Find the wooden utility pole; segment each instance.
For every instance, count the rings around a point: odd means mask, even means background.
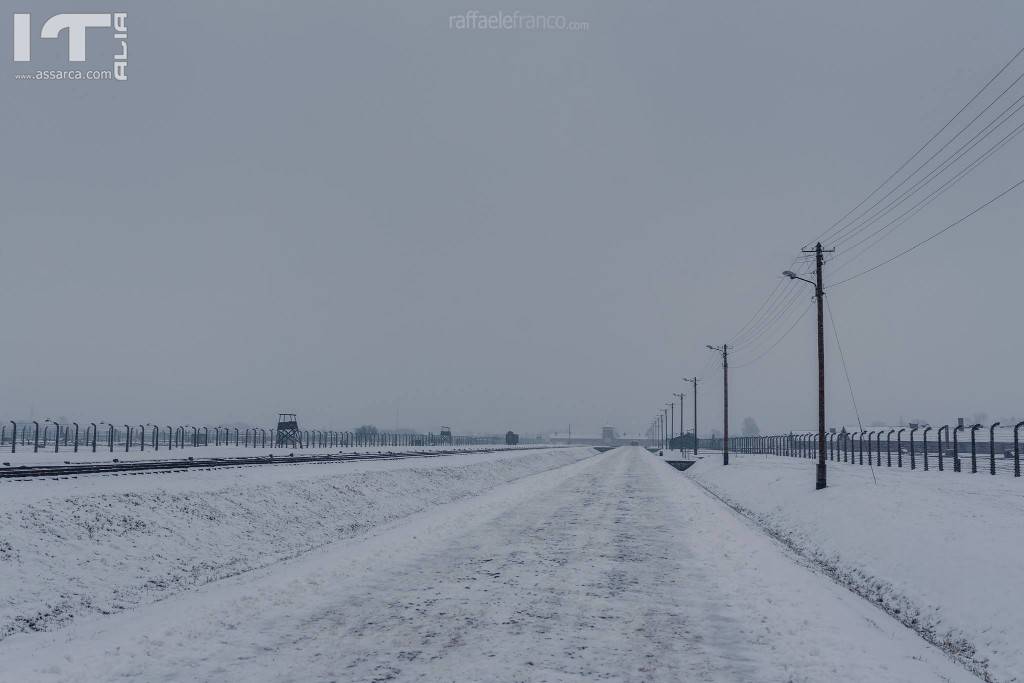
[[[818,461],[816,469],[816,491],[827,487],[826,466],[825,400],[824,326],[824,301],[823,278],[824,253],[831,253],[836,250],[824,250],[819,241],[813,250],[802,250],[806,253],[814,253],[816,264],[816,281],[812,282],[801,277],[790,271],[784,271],[784,275],[793,279],[798,279],[813,285],[815,289],[815,296],[817,307],[817,340],[819,389],[818,394]]]
[[[684,380],[692,383],[693,387],[693,424],[694,438],[693,449],[694,459],[696,460],[698,456],[697,415],[697,384],[699,379],[695,376],[691,378],[684,378]]]
[[[723,465],[729,465],[729,434],[728,427],[729,423],[728,416],[728,345],[724,343],[721,347],[717,347],[709,345],[706,347],[712,350],[721,352],[723,365],[723,441]]]
[[[680,416],[679,423],[680,453],[682,454],[683,450],[684,424],[684,407],[683,402],[685,395],[684,393],[674,393],[673,396],[680,398]]]
[[[826,466],[825,402],[825,379],[823,305],[823,253],[822,246],[819,241],[815,246],[816,264],[817,336],[819,388],[818,392],[819,412],[818,426],[819,430],[818,438],[819,456],[816,475],[816,491],[827,487]]]
[[[668,421],[668,443],[667,448],[671,451],[671,441],[673,437],[674,426],[675,422],[674,415],[674,400],[666,403],[670,409],[670,413]]]

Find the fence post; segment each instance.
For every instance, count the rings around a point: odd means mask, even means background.
[[[994,422],[990,428],[990,474],[994,476],[995,474],[995,452],[994,429],[998,426],[1000,426],[1000,422]]]
[[[1014,426],[1014,477],[1021,477],[1020,462],[1019,443],[1018,432],[1019,428],[1024,425],[1024,421],[1021,421]]]
[[[911,428],[909,436],[910,440],[909,442],[910,468],[912,470],[916,469],[915,445],[914,438],[914,434],[918,428],[916,427]]]
[[[938,458],[938,467],[939,471],[944,471],[944,457],[942,449],[942,434],[944,429],[947,433],[947,443],[948,441],[948,425],[944,425],[938,429],[937,434]]]
[[[954,468],[954,472],[961,472],[961,465],[958,453],[959,446],[957,433],[965,427],[961,424],[959,424],[953,428],[952,436],[953,446]]]
[[[976,436],[975,438],[976,431],[983,426],[980,424],[975,424],[971,426],[971,454],[972,468],[971,470],[972,474],[977,472],[976,442]]]
[[[923,469],[927,472],[929,469],[928,445],[927,438],[928,432],[932,430],[932,426],[928,425],[924,427],[922,436],[923,458]]]

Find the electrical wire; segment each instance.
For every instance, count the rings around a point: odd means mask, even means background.
[[[747,367],[756,363],[765,357],[781,343],[799,323],[813,307],[813,302],[804,309],[801,314],[792,324],[781,337],[778,338],[772,345],[759,355],[752,359],[737,365],[731,366],[737,369]]]
[[[847,283],[888,264],[913,251],[962,223],[1024,184],[1024,178],[1018,181],[992,198],[977,207],[964,216],[931,235],[889,258],[852,276],[828,285],[834,287]]]
[[[873,196],[882,189],[905,168],[951,125],[983,92],[989,88],[1024,51],[1023,46],[948,120],[923,144],[880,184],[851,209],[815,238],[804,244],[802,248],[806,249],[814,243],[830,238],[833,230],[843,222]]]
[[[864,431],[861,417],[857,404],[844,353],[840,341],[829,298],[826,295],[825,300],[829,318],[839,352],[852,403],[855,413],[860,431]],[[871,471],[874,482],[877,486],[877,482],[869,450],[869,455],[868,464]]]
[[[800,299],[802,294],[802,287],[793,287],[791,283],[788,293],[785,298],[780,299],[774,307],[770,316],[764,318],[754,327],[750,331],[746,337],[741,339],[736,339],[730,344],[730,348],[739,349],[753,345],[766,335],[770,333],[776,324],[788,314]]]
[[[842,264],[831,271],[833,276],[838,272],[844,270],[854,263],[863,255],[875,247],[885,238],[916,215],[933,201],[940,192],[944,190],[947,186],[957,182],[984,161],[984,158],[976,160],[971,166],[961,170],[958,174],[899,216],[849,247],[850,251],[856,249],[884,231],[889,230],[859,251],[848,257]],[[986,153],[986,157],[993,154],[1024,130],[1024,122],[1023,122]]]
[[[832,327],[837,347],[839,351],[845,377],[847,382],[852,404],[857,418],[859,428],[863,431],[863,426],[856,400],[852,383],[849,374],[844,352],[842,348],[828,295],[826,296],[825,301],[830,323]]]
[[[863,223],[831,242],[831,246],[838,247],[856,236],[885,216],[959,161],[973,149],[1024,108],[1024,94],[960,147],[925,176],[919,180],[909,189]],[[1003,147],[1019,133],[1024,124],[1020,124],[1009,133],[990,147],[977,158],[931,193],[928,197],[929,201],[943,193],[963,177],[972,171]],[[1014,107],[1013,111],[1006,115]],[[1000,118],[1004,119],[996,123]]]

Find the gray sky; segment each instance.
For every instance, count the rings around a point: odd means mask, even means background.
[[[128,82],[16,82],[8,28],[0,32],[3,238],[0,276],[0,415],[173,422],[268,421],[280,410],[296,411],[305,423],[343,427],[370,422],[427,429],[450,423],[456,430],[598,430],[603,423],[638,432],[687,375],[702,375],[702,430],[718,423],[721,376],[704,344],[728,341],[755,312],[797,250],[858,202],[964,103],[1019,47],[1024,8],[1014,2],[646,2],[642,3],[220,2],[132,3],[129,12]],[[1012,195],[924,248],[830,294],[864,422],[919,417],[938,423],[982,411],[997,417],[1021,413],[1021,195]],[[767,430],[813,425],[815,392],[813,319],[809,314],[768,356],[731,374],[733,428],[750,414]],[[1024,175],[1017,140],[861,260],[865,267],[949,223]],[[450,31],[449,16],[470,10],[558,14],[590,24],[588,31]],[[829,343],[830,423],[855,421],[833,344]],[[50,67],[62,63],[65,40],[34,41],[33,59]],[[110,64],[110,32],[89,30],[89,64]],[[49,1],[31,3],[36,32],[46,16],[79,8]],[[775,339],[771,335],[736,354],[739,366]]]

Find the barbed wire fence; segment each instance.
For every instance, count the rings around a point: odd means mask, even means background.
[[[0,424],[0,450],[12,453],[29,451],[34,452],[152,452],[202,447],[265,448],[293,447],[299,449],[361,447],[454,447],[484,445],[507,445],[507,435],[455,435],[445,432],[441,433],[405,431],[389,432],[363,429],[347,430],[303,429],[287,439],[274,428],[196,425],[114,424],[105,422],[63,423],[52,420],[20,422],[11,420]]]
[[[1005,425],[1000,422],[968,425],[960,421],[954,425],[916,424],[849,431],[842,427],[830,429],[826,435],[826,459],[831,462],[851,465],[959,473],[1021,476],[1021,433],[1024,421]],[[791,433],[744,437],[729,437],[729,451],[735,453],[810,459],[818,459],[818,432],[796,431]],[[700,449],[721,450],[724,445],[722,438],[699,439]]]

